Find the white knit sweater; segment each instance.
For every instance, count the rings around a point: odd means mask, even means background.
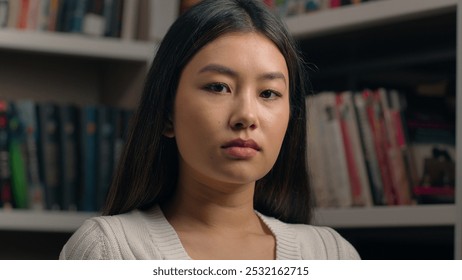
[[[134,210],[126,214],[96,217],[88,220],[76,231],[65,245],[60,254],[60,259],[109,259],[113,260],[120,259],[149,259],[166,260],[191,259],[183,247],[177,234],[165,217],[161,209],[157,206],[149,211]],[[273,233],[276,239],[276,259],[359,259],[359,255],[352,245],[331,228],[297,224],[288,224],[267,216],[257,213]]]

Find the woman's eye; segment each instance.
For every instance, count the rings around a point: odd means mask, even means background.
[[[272,90],[266,90],[260,93],[260,97],[264,98],[265,99],[274,99],[281,96],[280,94]]]
[[[220,83],[213,83],[208,85],[207,86],[206,84],[205,89],[212,92],[221,93],[225,93],[230,91],[228,86],[226,84]]]

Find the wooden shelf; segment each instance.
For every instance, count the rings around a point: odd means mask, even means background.
[[[453,205],[420,205],[416,206],[389,206],[365,208],[343,208],[321,209],[315,210],[315,218],[314,223],[317,225],[327,225],[331,227],[342,228],[375,227],[425,226],[453,226],[456,222],[456,207]],[[0,211],[0,229],[5,230],[36,231],[65,232],[70,232],[74,231],[87,219],[98,215],[98,213],[87,212],[41,211],[14,210],[12,211]]]
[[[406,206],[378,206],[367,208],[319,209],[315,211],[315,224],[320,225],[326,225],[337,228],[393,227],[410,226],[454,226],[456,223],[456,206],[452,204],[448,205],[428,205]]]
[[[286,23],[291,34],[296,37],[303,37],[314,36],[327,33],[339,33],[352,29],[368,27],[379,24],[383,25],[391,22],[395,22],[403,19],[407,20],[424,15],[434,15],[457,9],[456,8],[458,0],[443,0],[433,1],[411,0],[379,0],[381,1],[366,2],[359,5],[350,5],[333,9],[314,12],[286,18]]]
[[[49,32],[44,32],[9,29],[0,29],[0,49],[5,49],[35,53],[46,53],[56,55],[65,55],[94,58],[99,58],[117,60],[123,60],[145,62],[150,62],[155,52],[156,44],[151,42],[142,42],[124,41],[120,39],[112,38],[96,38],[85,36],[80,34]]]
[[[74,232],[85,220],[98,215],[97,213],[86,212],[44,211],[16,210],[9,211],[3,209],[0,213],[0,229],[3,230],[26,231],[35,231],[58,232]]]

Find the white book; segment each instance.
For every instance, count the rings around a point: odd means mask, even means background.
[[[40,0],[39,7],[38,6],[37,24],[36,29],[39,30],[48,30],[49,26],[50,8],[50,0]]]
[[[326,156],[329,167],[329,177],[332,177],[333,182],[332,187],[333,195],[336,200],[336,206],[341,207],[350,207],[352,204],[351,187],[349,179],[342,134],[339,120],[339,116],[336,109],[335,102],[336,97],[334,92],[326,92],[321,94],[323,115],[326,131],[324,142],[325,140]]]
[[[21,6],[21,2],[16,0],[11,0],[10,2],[9,0],[8,18],[7,27],[10,28],[17,28],[18,22]]]
[[[40,1],[42,0],[29,0],[27,15],[27,22],[26,29],[35,30],[38,28],[38,20],[40,12]]]
[[[311,95],[306,98],[307,118],[307,148],[308,168],[309,170],[311,187],[314,193],[316,207],[323,208],[327,208],[334,205],[329,185],[327,168],[324,151],[323,131],[323,127],[318,110],[319,106],[319,97]]]

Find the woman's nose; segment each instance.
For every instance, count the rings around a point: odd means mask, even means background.
[[[230,117],[230,127],[235,130],[248,129],[246,128],[255,129],[258,127],[257,106],[257,101],[249,94],[243,94],[236,97],[234,104],[233,103],[232,113]]]

